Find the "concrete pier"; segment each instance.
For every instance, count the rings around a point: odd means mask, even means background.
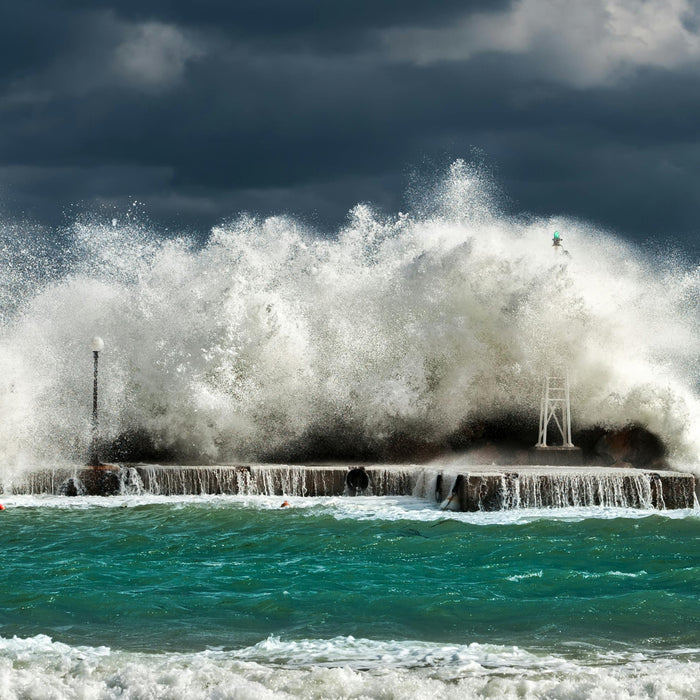
[[[536,508],[578,506],[628,507],[651,509],[668,509],[693,508],[696,502],[696,480],[692,474],[668,471],[662,472],[625,468],[601,467],[553,467],[540,465],[505,469],[490,465],[462,470],[457,473],[443,472],[436,497],[443,500],[453,495],[462,511],[494,510],[514,508]]]
[[[159,495],[214,495],[219,494],[296,496],[413,495],[438,504],[451,497],[449,506],[464,511],[575,506],[610,506],[665,509],[692,508],[696,502],[696,480],[693,474],[669,471],[657,472],[637,469],[606,467],[554,467],[545,465],[505,466],[452,464],[446,465],[373,465],[334,464],[314,465],[264,465],[258,464],[207,466],[122,465],[111,467],[37,470],[0,486],[3,494],[93,495],[101,496],[150,494]]]

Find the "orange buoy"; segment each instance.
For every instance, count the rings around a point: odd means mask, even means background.
[[[5,506],[1,504],[0,505],[0,510],[5,510]]]
[[[282,508],[287,507],[291,507],[289,502],[286,499],[282,504],[281,506]]]

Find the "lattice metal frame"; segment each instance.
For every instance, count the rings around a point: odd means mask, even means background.
[[[548,447],[548,427],[553,420],[561,438],[563,447],[574,447],[571,436],[571,418],[569,380],[567,374],[560,375],[549,375],[544,379],[540,413],[539,431],[537,447]]]

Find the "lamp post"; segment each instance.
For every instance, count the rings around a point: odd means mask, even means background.
[[[92,339],[91,347],[94,359],[94,373],[93,396],[92,427],[92,435],[89,464],[92,466],[99,466],[98,441],[99,434],[98,427],[98,370],[99,352],[104,349],[104,341],[97,336]]]

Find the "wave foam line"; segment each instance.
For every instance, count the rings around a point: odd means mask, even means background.
[[[536,655],[514,647],[490,645],[441,646],[420,642],[382,642],[344,638],[283,642],[273,637],[247,649],[232,652],[210,651],[188,654],[156,654],[117,652],[104,647],[71,647],[41,635],[26,639],[0,639],[0,677],[4,697],[13,700],[26,697],[126,699],[187,697],[194,700],[209,698],[349,698],[353,697],[418,698],[561,698],[601,696],[635,699],[663,697],[670,700],[695,697],[700,674],[696,651],[678,650],[676,659],[672,655],[602,654],[582,662],[551,655]]]
[[[453,521],[479,525],[519,525],[541,520],[571,522],[593,520],[638,519],[647,517],[670,519],[700,519],[700,509],[646,510],[635,508],[600,507],[527,508],[495,511],[463,512],[441,510],[438,504],[432,504],[421,498],[405,496],[387,497],[328,497],[192,495],[183,496],[129,495],[106,498],[98,496],[16,496],[3,496],[2,502],[6,509],[5,517],[10,517],[14,509],[46,509],[83,510],[99,508],[128,508],[148,506],[164,506],[174,509],[189,507],[209,509],[229,508],[279,511],[284,499],[292,506],[285,510],[286,518],[301,514],[305,517],[317,517],[325,515],[341,520],[438,522]]]

